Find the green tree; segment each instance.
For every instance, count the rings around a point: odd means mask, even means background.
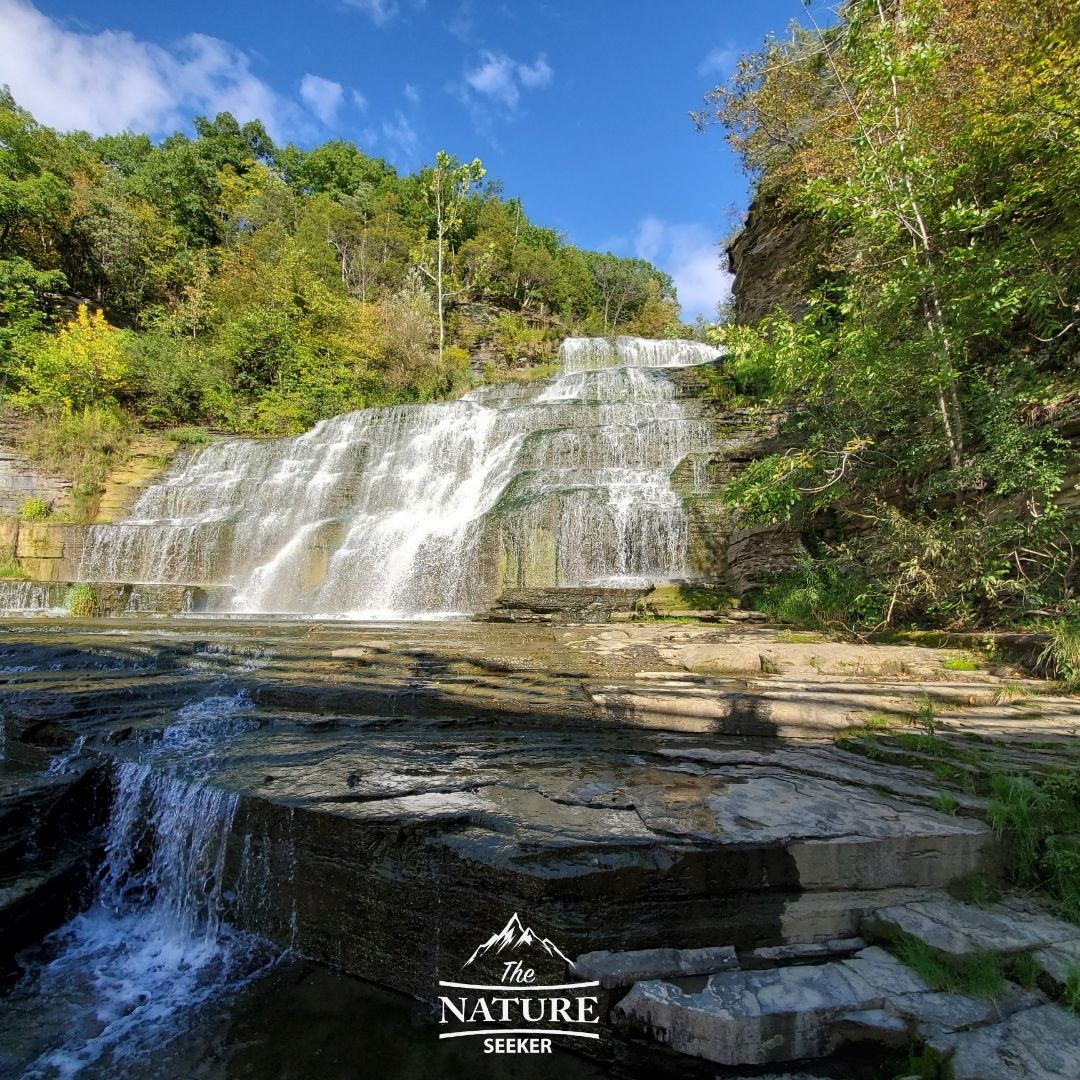
[[[420,251],[417,265],[433,284],[436,292],[439,356],[444,357],[446,342],[446,315],[447,274],[452,234],[462,221],[466,200],[471,189],[483,179],[485,172],[479,158],[463,165],[445,151],[438,151],[434,168],[424,171],[425,194],[433,221],[433,251]]]

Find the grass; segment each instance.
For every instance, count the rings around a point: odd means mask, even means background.
[[[167,434],[174,444],[178,446],[196,446],[203,445],[212,441],[212,437],[205,429],[193,427],[180,427],[169,430]]]
[[[1080,834],[1080,772],[1073,771],[1037,779],[1024,776],[995,775],[991,779],[992,798],[988,808],[988,817],[995,830],[1006,839],[1010,855],[1010,874],[1015,885],[1043,890],[1060,913],[1072,921],[1080,922],[1080,847],[1074,839]]]
[[[1073,617],[1060,619],[1047,625],[1046,629],[1049,634],[1049,639],[1038,659],[1038,667],[1060,683],[1063,688],[1069,692],[1080,692],[1080,618]]]
[[[960,803],[953,797],[943,793],[934,797],[931,805],[938,811],[951,815],[955,815],[960,808]]]
[[[80,618],[96,616],[98,608],[97,601],[92,586],[87,583],[78,583],[69,589],[66,599],[66,606],[70,615]]]
[[[948,891],[954,898],[970,905],[980,907],[988,907],[998,902],[1002,897],[1002,892],[995,882],[986,875],[979,872],[972,872],[957,880],[949,886]]]
[[[755,606],[774,621],[790,623],[809,629],[832,629],[850,632],[855,627],[880,623],[885,602],[877,587],[856,573],[844,570],[828,560],[815,560],[807,557],[801,560],[798,571],[780,575],[756,597]]]
[[[1075,1011],[1080,1013],[1080,964],[1071,964],[1067,970],[1064,988],[1063,999],[1067,1005]]]
[[[1002,962],[991,953],[976,953],[966,957],[951,959],[948,963],[924,941],[911,935],[903,934],[891,944],[891,950],[897,958],[913,970],[934,990],[963,994],[989,1001],[997,1001],[1003,998],[1008,985]]]
[[[1019,682],[1006,679],[994,692],[994,704],[1006,704],[1025,699],[1031,695],[1032,691]]]
[[[1042,970],[1039,964],[1031,954],[1024,953],[1011,959],[1008,964],[1008,973],[1011,979],[1026,989],[1033,989],[1037,987]]]
[[[10,557],[0,562],[0,579],[17,580],[29,580],[30,576],[21,566],[16,558]]]

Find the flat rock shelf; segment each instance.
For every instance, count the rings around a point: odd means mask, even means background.
[[[85,904],[104,827],[115,833],[121,793],[163,807],[212,805],[221,825],[213,835],[215,902],[228,926],[398,991],[431,1001],[481,941],[515,912],[528,913],[565,955],[602,980],[606,1021],[597,1054],[623,1071],[808,1064],[870,1045],[879,1057],[921,1043],[959,1062],[1008,1056],[1028,1024],[1066,1031],[1076,1018],[1033,989],[1003,1027],[974,1038],[972,1024],[921,1026],[933,992],[881,947],[902,932],[923,935],[933,948],[976,948],[979,926],[1018,926],[1017,908],[963,921],[945,890],[973,874],[996,876],[1003,855],[980,798],[956,787],[943,810],[941,780],[916,761],[875,760],[843,748],[843,734],[875,710],[912,721],[932,699],[939,739],[977,739],[987,752],[1038,770],[1057,741],[1069,746],[1079,723],[1074,701],[1042,694],[1038,719],[1000,691],[1001,676],[946,667],[952,650],[795,642],[761,626],[595,625],[471,622],[358,625],[200,619],[193,616],[164,633],[139,619],[0,623],[6,783],[1,790],[0,945],[9,958]],[[1011,950],[1037,955],[1050,994],[1080,934],[1044,914],[1031,914]],[[740,1019],[731,1001],[764,1002]]]

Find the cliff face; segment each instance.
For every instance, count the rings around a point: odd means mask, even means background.
[[[802,287],[805,275],[804,255],[809,246],[811,234],[810,222],[784,211],[775,201],[755,198],[750,207],[745,224],[726,249],[730,270],[733,274],[734,319],[738,324],[753,325],[779,307],[795,316],[804,310]]]

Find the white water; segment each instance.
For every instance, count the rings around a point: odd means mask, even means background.
[[[561,348],[564,374],[549,382],[482,388],[446,404],[366,410],[325,420],[304,435],[284,440],[230,440],[209,446],[144,494],[127,522],[92,529],[79,572],[83,580],[233,585],[233,610],[384,617],[421,616],[475,610],[506,585],[579,584],[673,577],[685,569],[687,526],[685,508],[669,482],[672,471],[688,454],[709,449],[712,431],[677,398],[665,370],[715,359],[718,351],[696,342],[569,338]]]
[[[251,726],[245,715],[252,703],[242,695],[209,698],[180,710],[161,741],[138,760],[119,762],[96,895],[90,907],[52,934],[26,962],[24,977],[0,1001],[0,1026],[5,1031],[4,1050],[20,1063],[23,1078],[138,1075],[146,1058],[189,1030],[204,1007],[216,1007],[276,958],[275,950],[259,938],[230,929],[222,920],[227,901],[225,862],[238,796],[204,786],[198,778],[200,759]]]

